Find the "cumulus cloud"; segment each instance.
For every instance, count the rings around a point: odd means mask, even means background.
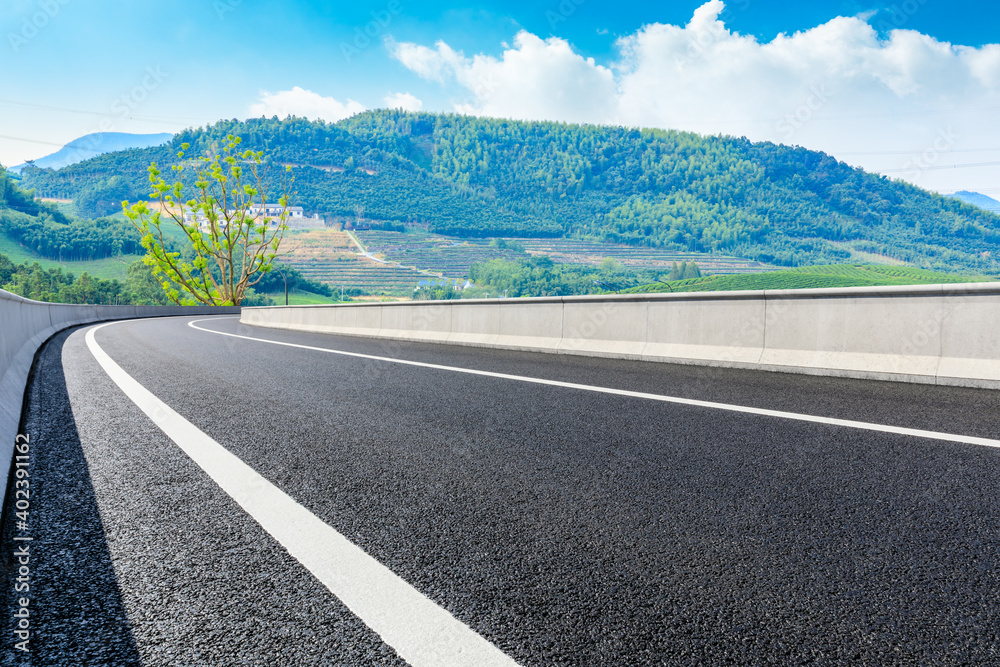
[[[398,43],[390,37],[386,39],[386,45],[392,55],[409,69],[425,79],[443,83],[447,77],[463,66],[465,58],[442,41],[437,42],[434,49],[412,43]]]
[[[556,119],[577,122],[599,122],[615,115],[615,80],[611,70],[575,53],[567,41],[556,38],[543,39],[522,30],[514,39],[514,46],[505,50],[500,58],[481,54],[470,58],[439,41],[433,49],[415,44],[391,42],[389,46],[391,54],[405,66],[427,80],[442,82],[455,81],[467,92],[466,99],[455,103],[455,110],[464,113],[535,120]]]
[[[816,27],[765,42],[731,31],[720,18],[725,6],[722,0],[710,0],[697,9],[686,26],[653,23],[618,40],[615,61],[604,65],[579,55],[567,41],[554,37],[543,39],[522,30],[500,56],[478,54],[470,57],[440,41],[432,47],[387,41],[391,55],[406,67],[426,80],[459,87],[465,97],[452,103],[456,112],[504,117],[649,126],[745,136],[845,154],[846,161],[943,190],[961,189],[978,170],[938,171],[932,168],[966,160],[947,155],[951,150],[1000,145],[1000,125],[992,121],[1000,101],[1000,44],[972,47],[953,45],[912,30],[895,30],[882,38],[867,22],[872,16],[838,17]]]
[[[422,110],[423,104],[422,100],[409,93],[398,92],[386,96],[383,100],[387,108],[394,109],[400,109],[413,112]]]
[[[289,90],[272,93],[261,90],[259,102],[251,105],[250,112],[253,116],[276,116],[283,118],[291,115],[330,122],[335,122],[366,110],[362,104],[350,99],[343,103],[331,97],[324,97],[312,91],[296,86]]]

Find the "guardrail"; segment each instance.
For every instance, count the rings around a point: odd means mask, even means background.
[[[37,302],[0,290],[0,458],[5,490],[21,415],[25,388],[35,354],[45,341],[60,330],[81,324],[100,321],[176,315],[239,313],[239,307],[121,306],[69,305]]]
[[[1000,336],[995,328],[1000,321],[1000,283],[963,284],[794,290],[725,292],[350,304],[243,308],[242,324],[315,332],[691,364],[754,368],[778,371],[992,388],[1000,388]]]

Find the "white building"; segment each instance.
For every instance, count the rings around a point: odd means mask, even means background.
[[[321,228],[325,226],[323,219],[316,214],[309,218],[305,217],[303,207],[297,206],[283,207],[279,204],[267,204],[263,206],[256,204],[252,204],[246,210],[248,217],[257,218],[265,217],[271,226],[277,225],[283,212],[287,214],[286,221],[291,228],[302,229]],[[210,230],[209,221],[203,213],[186,211],[184,215],[185,223],[197,222],[201,230],[207,234]],[[226,221],[220,216],[219,223],[224,229]],[[231,209],[230,215],[235,215],[236,211]]]
[[[252,204],[248,209],[249,214],[258,216],[262,215],[269,218],[276,218],[282,215],[282,213],[287,211],[287,216],[289,219],[296,218],[302,218],[304,215],[303,207],[298,206],[282,207],[279,203],[262,205],[256,204]]]

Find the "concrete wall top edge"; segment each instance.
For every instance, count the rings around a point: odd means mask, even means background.
[[[356,302],[325,304],[282,305],[268,306],[249,306],[243,309],[248,310],[311,309],[357,308],[414,306],[419,307],[438,307],[450,303],[465,305],[493,305],[506,302],[515,303],[535,302],[544,303],[559,303],[571,297],[533,297],[527,298],[473,299],[438,300],[422,300],[374,302]]]
[[[734,300],[759,299],[765,294],[761,290],[734,290],[732,291],[675,292],[659,293],[634,294],[592,295],[583,295],[560,297],[564,302],[571,303],[604,302],[639,302],[662,301],[713,300]],[[533,299],[520,299],[517,301],[531,300]]]
[[[98,308],[105,312],[109,311],[113,312],[128,313],[130,309],[140,308],[146,309],[150,312],[156,312],[160,309],[202,309],[206,311],[225,313],[239,313],[242,307],[234,306],[209,306],[205,305],[187,306],[176,306],[172,305],[162,306],[109,305],[105,304],[67,304],[51,302],[42,302],[28,299],[4,290],[0,289],[0,299],[14,302],[60,309],[73,308]]]
[[[0,299],[5,300],[16,302],[31,303],[42,303],[26,299],[20,296],[9,292],[5,290],[0,289]]]
[[[786,290],[767,290],[763,293],[767,299],[797,299],[851,297],[908,297],[931,296],[954,296],[976,294],[985,295],[1000,294],[1000,282],[987,282],[985,283],[951,283],[893,286],[875,286]]]
[[[422,301],[377,302],[357,302],[334,304],[256,306],[243,308],[249,310],[310,309],[343,308],[390,307],[414,306],[419,307],[439,307],[446,304],[461,305],[482,305],[543,303],[599,303],[611,301],[616,302],[638,302],[680,300],[728,300],[759,299],[764,295],[764,291],[728,291],[724,292],[700,292],[612,295],[592,295],[483,299],[465,299]]]
[[[894,286],[877,286],[780,290],[756,290],[610,295],[587,295],[556,297],[505,298],[497,299],[464,299],[445,301],[372,302],[312,305],[247,307],[246,310],[267,309],[271,310],[280,309],[350,308],[413,306],[422,307],[436,307],[450,303],[456,305],[480,305],[546,303],[643,302],[709,300],[725,301],[763,299],[794,299],[878,297],[903,297],[957,295],[1000,295],[1000,281],[996,282],[937,284]]]

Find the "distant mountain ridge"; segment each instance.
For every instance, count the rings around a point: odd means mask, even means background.
[[[432,113],[381,110],[362,113],[334,124],[298,118],[231,120],[181,132],[165,145],[106,154],[56,171],[28,167],[21,172],[23,188],[34,188],[39,196],[73,199],[80,213],[93,218],[120,210],[121,201],[149,196],[148,167],[153,160],[163,169],[176,162],[181,144],[190,144],[189,157],[219,150],[230,133],[242,137],[242,148],[264,151],[273,167],[290,168],[294,177],[293,202],[334,222],[397,231],[412,227],[458,237],[568,238],[731,255],[782,266],[878,261],[872,257],[884,257],[923,268],[956,271],[1000,272],[1000,264],[981,265],[1000,243],[1000,216],[981,208],[849,166],[830,155],[793,146],[665,130],[507,120]],[[187,169],[184,178],[192,188],[194,173]]]
[[[93,158],[99,155],[134,148],[146,148],[162,144],[172,139],[173,135],[169,133],[141,134],[114,132],[99,132],[82,136],[70,142],[58,151],[33,161],[34,165],[40,168],[58,169]],[[8,169],[18,174],[28,164],[24,163]]]
[[[990,197],[976,192],[966,191],[958,191],[949,196],[964,202],[995,213],[1000,213],[1000,202]]]

